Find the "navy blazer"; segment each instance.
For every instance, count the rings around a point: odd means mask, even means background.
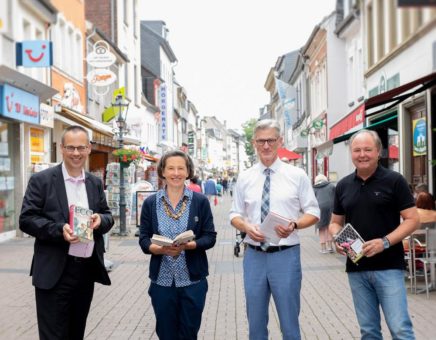
[[[64,240],[63,233],[63,225],[69,222],[69,210],[64,178],[62,171],[62,164],[35,174],[30,178],[23,201],[19,224],[21,230],[35,238],[34,251],[30,274],[34,286],[43,289],[49,289],[53,288],[61,276],[67,263],[69,243]],[[92,280],[106,285],[110,285],[110,280],[104,265],[103,253],[104,247],[103,234],[107,233],[113,225],[114,221],[106,201],[102,180],[89,173],[85,173],[85,182],[89,207],[95,213],[99,213],[101,218],[101,226],[94,231],[94,239],[95,243],[92,258],[94,267]]]
[[[190,206],[188,225],[188,230],[191,229],[195,233],[197,247],[193,250],[186,250],[185,252],[187,265],[191,282],[205,278],[209,274],[206,250],[213,247],[216,241],[216,234],[211,209],[208,199],[202,194],[193,192],[192,200]],[[156,193],[146,199],[142,207],[140,221],[140,229],[139,244],[145,254],[151,254],[149,250],[151,243],[151,238],[153,234],[159,234],[156,201]],[[152,281],[156,281],[158,277],[162,255],[156,255],[152,254],[150,263],[149,276]]]

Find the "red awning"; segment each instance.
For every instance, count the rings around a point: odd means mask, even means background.
[[[286,158],[289,160],[294,160],[302,158],[303,157],[299,154],[285,148],[279,148],[278,151],[278,155],[280,159],[285,158]]]
[[[332,140],[337,137],[343,135],[358,125],[364,123],[365,110],[365,106],[366,105],[362,104],[353,111],[338,122],[336,123],[330,128],[329,139]]]

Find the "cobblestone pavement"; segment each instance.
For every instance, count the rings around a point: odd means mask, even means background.
[[[154,329],[155,322],[153,312],[147,290],[149,285],[148,272],[149,258],[141,252],[132,231],[130,237],[121,238],[112,236],[106,258],[114,262],[114,268],[110,275],[113,284],[108,287],[97,284],[86,330],[86,339],[157,339]],[[359,339],[359,332],[344,267],[344,258],[336,254],[320,254],[316,236],[311,228],[300,231],[301,241],[303,274],[302,297],[302,306],[300,319],[302,339]],[[242,266],[243,250],[238,258],[233,255],[233,248],[235,244],[235,230],[228,224],[229,197],[221,198],[218,206],[213,207],[216,228],[218,232],[217,245],[208,252],[210,265],[209,288],[199,339],[247,339],[248,335],[242,278]],[[37,339],[37,331],[34,296],[34,291],[28,274],[33,251],[33,240],[29,238],[18,238],[0,244],[0,317],[0,339]],[[417,339],[435,339],[436,325],[433,320],[436,313],[436,292],[432,292],[429,300],[424,293],[416,295],[408,292],[409,309],[413,320]],[[273,302],[270,304],[270,339],[281,339],[279,325]],[[382,327],[385,338],[391,338],[384,322]]]

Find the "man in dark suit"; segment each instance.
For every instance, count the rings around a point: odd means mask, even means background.
[[[104,194],[102,180],[84,171],[84,166],[91,151],[88,132],[82,126],[70,126],[63,132],[61,148],[63,157],[63,163],[34,175],[30,179],[24,198],[19,222],[21,231],[35,237],[34,254],[30,273],[35,290],[38,325],[40,339],[83,339],[88,315],[94,291],[94,281],[109,286],[110,280],[104,265],[104,246],[103,235],[110,230],[114,222]],[[81,254],[84,245],[73,233],[69,224],[69,207],[73,204],[93,210],[91,225],[93,232],[94,242],[86,245],[94,248],[90,255]]]

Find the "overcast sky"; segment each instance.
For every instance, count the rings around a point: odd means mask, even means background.
[[[300,48],[305,44],[315,26],[335,9],[336,0],[267,0],[162,0],[148,1],[140,0],[140,20],[164,20],[169,30],[169,42],[178,60],[175,72],[177,81],[186,89],[189,100],[194,103],[201,116],[215,116],[222,122],[227,121],[227,127],[239,129],[241,124],[251,118],[258,117],[259,109],[269,102],[269,95],[263,87],[270,68],[274,66],[278,57],[282,55]]]

